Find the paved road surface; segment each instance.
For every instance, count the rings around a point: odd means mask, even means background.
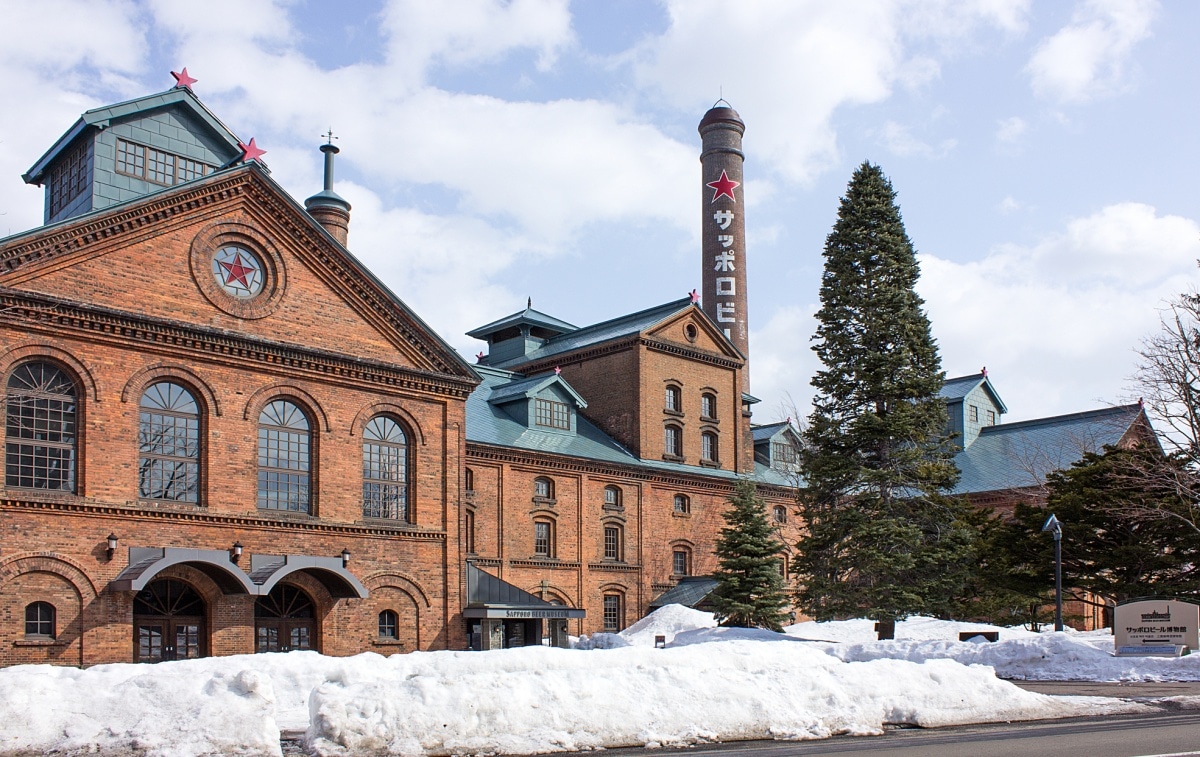
[[[627,757],[644,754],[665,757],[676,753],[681,757],[791,757],[795,755],[885,755],[899,757],[1012,757],[1028,755],[1068,755],[1084,757],[1161,757],[1168,755],[1200,755],[1200,710],[1130,715],[974,726],[939,729],[891,729],[879,737],[837,737],[825,740],[800,742],[762,741],[699,746],[685,749],[631,750],[620,749],[604,751],[605,757]]]

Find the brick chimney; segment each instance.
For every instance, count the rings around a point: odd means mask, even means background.
[[[749,361],[745,239],[745,210],[742,185],[744,156],[741,148],[745,125],[736,111],[721,100],[703,116],[698,128],[702,141],[701,163],[702,169],[702,308]]]
[[[343,198],[333,191],[334,156],[340,152],[339,148],[331,143],[321,145],[320,149],[324,154],[324,187],[322,191],[305,200],[305,206],[309,214],[329,232],[343,247],[347,246],[351,205]]]

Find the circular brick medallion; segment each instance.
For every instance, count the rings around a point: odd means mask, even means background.
[[[207,226],[193,239],[189,260],[193,279],[207,300],[222,311],[240,318],[255,319],[267,316],[278,306],[285,288],[285,270],[282,258],[269,239],[256,228],[244,224],[223,222]]]

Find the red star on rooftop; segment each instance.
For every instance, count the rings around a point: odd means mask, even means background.
[[[693,304],[700,302],[700,297],[696,289],[693,289],[689,294],[690,299]]]
[[[722,196],[727,196],[732,201],[737,202],[732,191],[741,184],[740,183],[729,179],[725,170],[722,170],[721,177],[717,180],[706,184],[706,186],[714,189],[714,195],[711,202],[714,202]]]
[[[171,74],[176,80],[175,88],[180,88],[180,87],[191,90],[191,85],[199,81],[189,75],[186,67],[183,67],[179,73],[172,71]]]
[[[238,146],[243,152],[241,160],[247,162],[254,160],[258,160],[266,151],[261,149],[256,146],[255,139],[252,137],[248,144],[238,142]]]
[[[255,271],[255,269],[244,264],[239,252],[235,254],[235,258],[232,263],[219,261],[219,265],[226,271],[225,282],[227,286],[231,285],[236,281],[244,288],[250,290],[250,284],[247,277]]]

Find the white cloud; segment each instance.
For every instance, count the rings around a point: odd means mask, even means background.
[[[996,138],[1003,143],[1013,143],[1019,140],[1028,130],[1028,124],[1024,119],[1016,116],[1000,120],[997,125]]]
[[[1010,195],[1003,198],[999,205],[999,209],[1001,213],[1006,215],[1015,212],[1023,207],[1015,198]]]
[[[1076,7],[1069,25],[1041,42],[1026,67],[1035,94],[1062,103],[1082,103],[1119,93],[1128,86],[1128,69],[1135,46],[1150,36],[1152,23],[1160,9],[1156,0],[1087,0]]]
[[[632,55],[637,81],[645,90],[681,109],[694,110],[714,101],[720,90],[748,122],[747,139],[768,164],[790,181],[810,181],[838,159],[837,137],[831,121],[835,111],[842,107],[881,102],[889,97],[895,84],[917,88],[937,78],[941,60],[928,50],[910,49],[908,42],[956,39],[964,46],[978,27],[996,25],[1011,31],[1022,26],[1027,2],[923,3],[865,2],[832,4],[823,0],[780,0],[738,4],[736,10],[725,0],[668,0],[669,28],[661,35],[645,41]]]
[[[936,146],[927,143],[914,136],[909,128],[893,121],[887,121],[880,132],[879,136],[885,147],[893,154],[902,157],[918,156],[929,158],[942,158],[955,148],[957,141],[953,139],[946,139]]]
[[[981,260],[962,263],[922,254],[919,290],[926,302],[947,372],[962,374],[987,364],[1015,418],[1030,417],[1030,407],[1049,412],[1070,412],[1095,407],[1099,402],[1120,400],[1125,382],[1133,370],[1133,350],[1142,337],[1154,331],[1162,301],[1189,288],[1200,253],[1200,224],[1189,218],[1158,215],[1153,207],[1135,203],[1111,205],[1089,216],[1070,220],[1063,230],[1031,246],[1001,245]]]

